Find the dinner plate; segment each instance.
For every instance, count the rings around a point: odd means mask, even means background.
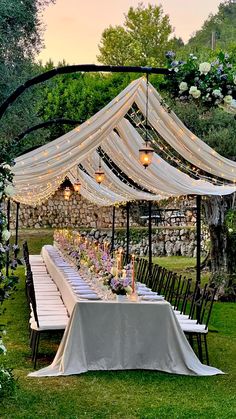
[[[96,294],[85,294],[83,295],[79,295],[79,298],[89,300],[101,300],[101,298]]]
[[[153,292],[151,290],[145,289],[138,289],[137,293],[138,293],[139,296],[152,294]]]
[[[76,290],[76,294],[83,295],[96,294],[93,290],[89,289],[85,289],[81,290],[76,289],[75,292]]]
[[[151,301],[164,301],[164,297],[159,295],[144,295],[146,296],[142,296],[142,300]]]

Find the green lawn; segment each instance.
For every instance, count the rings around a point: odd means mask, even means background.
[[[161,418],[236,418],[235,396],[236,386],[236,365],[235,361],[236,347],[235,332],[236,306],[232,303],[215,303],[209,328],[217,329],[219,333],[209,333],[208,340],[211,364],[228,373],[224,376],[206,377],[190,377],[170,375],[162,373],[146,371],[92,372],[76,376],[35,379],[26,377],[32,368],[28,343],[28,308],[25,300],[24,279],[23,268],[19,268],[20,282],[13,299],[5,303],[7,309],[3,319],[8,333],[5,340],[8,351],[4,361],[7,365],[12,366],[19,385],[15,396],[4,400],[0,408],[0,418],[13,419],[61,418],[65,419],[88,418]],[[41,356],[37,367],[47,366],[54,356],[60,336],[52,340],[44,338],[40,348]],[[42,236],[34,237],[29,240],[29,245],[37,254],[39,250],[35,244],[38,239],[42,242]],[[47,239],[51,241],[50,233]]]

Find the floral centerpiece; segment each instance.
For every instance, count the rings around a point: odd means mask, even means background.
[[[89,272],[94,273],[98,273],[105,270],[109,272],[111,265],[111,256],[108,251],[108,246],[102,245],[96,241],[90,240],[81,233],[65,229],[61,230],[55,230],[54,235],[54,242],[63,254],[72,261],[76,265],[78,269],[82,266],[88,269]]]
[[[123,278],[124,277],[113,277],[110,282],[110,287],[113,293],[114,293],[118,295],[124,295],[131,294],[132,292],[131,282],[131,278],[127,277]]]

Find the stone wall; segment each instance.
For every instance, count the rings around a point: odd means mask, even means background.
[[[53,196],[44,203],[34,208],[20,204],[19,223],[19,228],[44,228],[73,227],[78,228],[81,226],[95,228],[108,228],[112,226],[112,207],[100,207],[93,204],[85,199],[77,193],[73,192],[69,201],[64,200],[63,190],[59,189]],[[116,208],[116,226],[123,227],[126,223],[126,212],[124,208]],[[11,206],[11,227],[15,227],[15,211],[16,207],[13,203]],[[132,219],[131,220],[131,224],[133,224]]]
[[[152,240],[152,252],[153,256],[179,256],[196,257],[196,247],[197,245],[195,228],[160,228],[156,229],[153,229]],[[130,233],[130,253],[133,253],[137,255],[144,256],[148,255],[148,237],[146,229],[133,229]],[[93,229],[91,231],[83,234],[89,238],[89,240],[96,240],[103,244],[103,241],[110,242],[111,240],[111,232]],[[115,249],[122,247],[126,252],[126,235],[125,231],[117,231],[115,234],[115,242],[114,240]],[[207,254],[207,242],[209,238],[207,232],[203,232],[201,242],[202,255]]]
[[[85,199],[76,192],[72,192],[69,202],[65,200],[62,187],[49,199],[44,203],[34,208],[21,204],[20,209],[19,224],[20,228],[48,228],[73,227],[78,228],[81,226],[101,229],[102,228],[110,228],[112,225],[112,207],[100,207],[93,204]],[[147,219],[141,216],[147,212],[147,202],[140,202],[136,203],[132,203],[130,211],[130,226],[146,225]],[[124,227],[126,224],[126,212],[125,207],[116,208],[116,227]],[[185,217],[178,221],[177,218],[177,225],[193,225],[195,221],[194,213],[190,210],[185,210]],[[172,201],[165,207],[180,209],[189,207],[194,205],[194,201]],[[11,226],[15,227],[15,205],[11,205]],[[166,211],[164,216],[166,221],[161,223],[162,226],[168,225],[171,218],[171,212]],[[153,203],[153,214],[157,209],[157,204]],[[155,217],[152,222],[155,223]]]

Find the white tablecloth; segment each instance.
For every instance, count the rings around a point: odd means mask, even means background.
[[[43,246],[41,253],[42,256],[47,267],[47,269],[57,286],[61,294],[62,299],[70,315],[71,315],[75,304],[78,300],[78,298],[75,293],[74,293],[72,288],[66,279],[63,273],[54,261],[49,252],[53,248],[54,252],[57,249],[52,247],[54,246],[46,245],[48,246]]]
[[[122,303],[114,301],[74,301],[74,306],[71,317],[55,358],[51,365],[28,375],[36,377],[77,374],[92,370],[111,370],[142,369],[163,371],[176,374],[208,376],[207,375],[223,374],[221,370],[201,364],[189,344],[183,333],[169,302],[126,302]],[[63,287],[69,286],[65,279]]]

